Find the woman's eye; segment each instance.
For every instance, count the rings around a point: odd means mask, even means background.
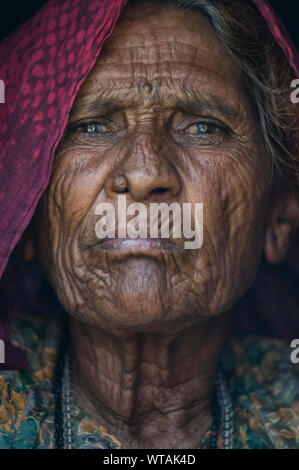
[[[91,123],[81,124],[75,128],[77,129],[76,130],[89,135],[101,134],[105,133],[109,131],[108,126],[102,123],[93,122],[89,122]]]
[[[187,132],[189,135],[193,135],[197,136],[215,134],[216,132],[223,131],[220,127],[215,124],[211,123],[198,122],[198,123],[193,124],[187,128]]]

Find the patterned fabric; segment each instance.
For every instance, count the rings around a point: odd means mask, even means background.
[[[232,338],[227,345],[221,357],[224,374],[230,389],[234,410],[234,431],[233,449],[246,449],[299,448],[299,367],[290,362],[290,348],[282,341],[252,336],[241,338]],[[58,343],[61,339],[61,326],[55,321],[50,322],[41,318],[33,318],[18,317],[11,332],[11,342],[26,350],[28,367],[22,371],[1,371],[0,376],[0,449],[22,449],[29,448],[42,449],[55,448],[54,433],[54,425],[55,405],[53,391],[53,378],[57,356]],[[75,429],[75,445],[77,449],[90,448],[125,448],[115,436],[109,434],[101,424],[92,419],[76,405],[73,418]],[[207,437],[202,444],[202,448],[209,447]],[[217,446],[222,445],[220,438]]]

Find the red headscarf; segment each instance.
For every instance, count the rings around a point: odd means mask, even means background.
[[[50,0],[45,6],[15,32],[0,43],[0,77],[5,83],[5,104],[0,104],[0,139],[1,143],[0,158],[0,277],[3,272],[12,251],[32,217],[38,202],[48,184],[55,150],[61,138],[68,119],[68,115],[80,87],[95,64],[105,40],[111,34],[127,0]],[[299,78],[299,57],[295,47],[282,24],[265,0],[252,0],[257,6]],[[7,335],[7,324],[2,323],[0,311],[0,339]]]

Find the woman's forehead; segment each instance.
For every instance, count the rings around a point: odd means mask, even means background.
[[[198,12],[184,12],[176,7],[161,8],[159,16],[149,10],[142,15],[134,15],[134,11],[125,12],[111,36],[105,43],[96,64],[96,69],[103,71],[112,66],[122,67],[127,64],[132,64],[136,70],[139,64],[144,68],[144,72],[155,69],[158,73],[173,72],[167,68],[167,64],[182,64],[184,70],[192,65],[199,66],[205,62],[206,68],[222,73],[227,73],[231,70],[232,74],[240,76],[241,71],[231,56],[222,44],[209,22]],[[218,70],[220,64],[222,71]]]
[[[180,100],[182,94],[188,93],[196,98],[196,94],[217,95],[220,102],[223,95],[229,109],[229,102],[235,102],[235,109],[238,101],[247,103],[248,92],[247,81],[239,67],[221,43],[214,31],[206,19],[198,13],[184,12],[175,8],[161,9],[161,13],[158,17],[154,12],[148,11],[143,16],[133,12],[125,13],[112,35],[106,42],[98,61],[80,90],[77,100],[91,101],[95,95],[107,99],[120,99],[135,100],[149,95],[155,100],[175,97]]]

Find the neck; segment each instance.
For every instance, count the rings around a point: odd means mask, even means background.
[[[230,314],[223,314],[218,318],[205,321],[179,331],[164,333],[128,333],[124,331],[110,333],[79,322],[73,319],[70,320],[75,400],[79,406],[120,440],[126,448],[196,448],[211,426],[212,418],[210,407],[214,380],[218,360],[226,338]]]

